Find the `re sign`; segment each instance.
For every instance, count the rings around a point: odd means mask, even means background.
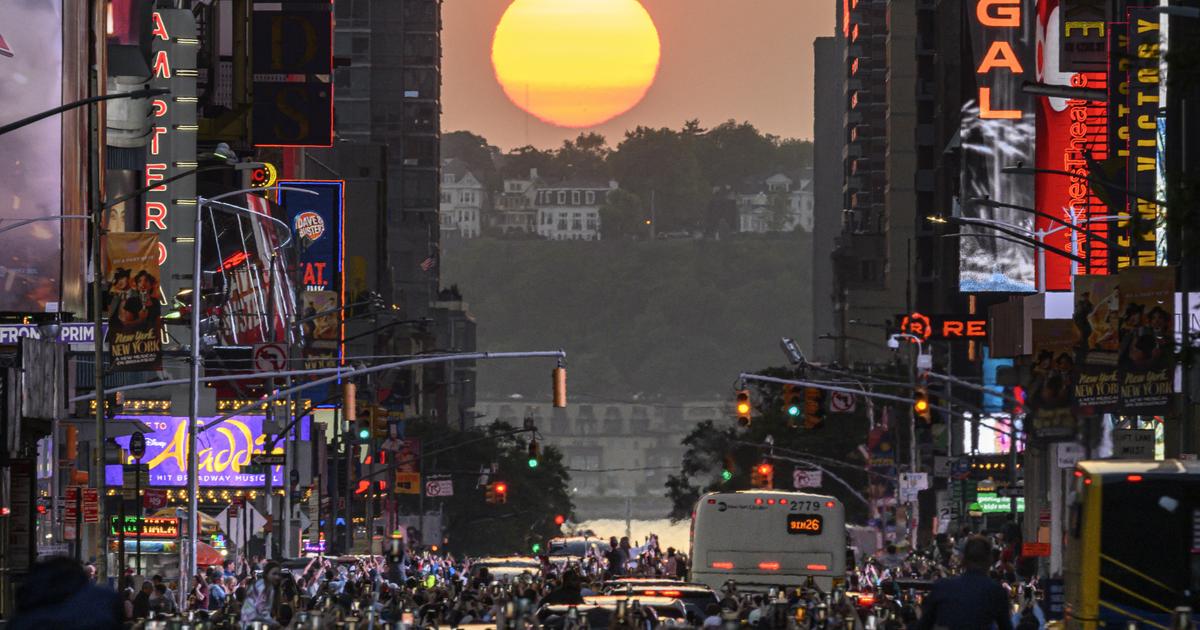
[[[999,37],[1007,31],[1020,30],[1022,23],[1022,0],[977,0],[975,17],[986,34],[996,33],[997,37],[993,40],[976,70],[977,74],[985,75],[990,79],[1003,70],[1007,70],[1013,75],[1022,75],[1025,71],[1009,38]],[[991,80],[980,81],[978,100],[980,108],[980,119],[1021,119],[1023,115],[1019,110],[993,108]]]

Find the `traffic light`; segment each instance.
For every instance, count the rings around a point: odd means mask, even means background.
[[[503,504],[507,502],[507,492],[508,488],[506,482],[495,482],[488,485],[486,492],[486,502],[492,504]]]
[[[528,446],[528,465],[530,469],[537,468],[540,462],[540,448],[536,439],[531,439],[531,440]]]
[[[771,489],[773,486],[773,465],[768,462],[762,462],[754,467],[752,473],[751,484],[753,488]]]
[[[734,475],[735,464],[732,456],[727,454],[723,459],[723,468],[721,474],[722,482],[727,482],[731,481]]]
[[[368,442],[371,437],[371,428],[369,419],[362,419],[357,422],[357,435],[360,442]]]
[[[752,405],[750,399],[750,390],[742,389],[736,392],[736,412],[738,425],[742,427],[748,427],[751,423]]]
[[[533,543],[531,546],[532,553],[536,555],[540,553],[541,549],[541,547],[540,543]]]
[[[824,423],[824,413],[825,391],[818,388],[806,388],[804,394],[804,429],[814,429],[821,428]]]
[[[565,516],[561,514],[557,514],[554,518],[554,522],[556,526],[560,526],[560,527],[564,524],[566,520]]]
[[[553,390],[553,407],[558,408],[563,408],[567,407],[566,370],[564,366],[560,365],[552,370]]]
[[[784,414],[788,417],[789,422],[799,417],[802,411],[799,398],[796,392],[796,386],[792,384],[784,384],[782,396]]]
[[[913,410],[915,417],[923,423],[930,424],[932,420],[931,415],[931,406],[928,393],[927,388],[923,386],[919,386],[914,389],[914,396]]]
[[[371,412],[371,430],[373,437],[379,440],[386,440],[389,436],[389,421],[386,409],[372,405]]]

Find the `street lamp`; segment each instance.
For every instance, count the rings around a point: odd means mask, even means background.
[[[195,519],[199,513],[198,506],[198,456],[196,446],[200,392],[200,335],[202,260],[201,238],[203,233],[202,221],[204,207],[216,207],[270,220],[282,226],[290,236],[290,226],[272,216],[243,207],[222,202],[224,198],[273,189],[317,195],[315,191],[294,187],[276,186],[265,188],[250,188],[226,192],[210,198],[199,197],[195,215],[192,269],[191,306],[191,335],[189,353],[189,384],[190,388],[187,436],[188,470],[188,506],[191,517]],[[196,567],[197,534],[194,520],[189,525],[189,538],[187,542],[187,565],[181,573],[181,593],[187,593],[189,584]]]
[[[103,371],[104,351],[102,328],[103,313],[99,305],[103,303],[100,278],[102,263],[101,241],[102,233],[102,220],[105,212],[118,205],[135,198],[159,186],[204,172],[229,168],[240,169],[258,167],[260,163],[236,163],[237,156],[226,143],[219,143],[211,154],[204,156],[220,160],[219,164],[203,166],[185,171],[163,180],[156,181],[115,199],[108,200],[91,214],[92,261],[93,277],[92,297],[94,314],[93,325],[94,351],[94,389],[97,401],[95,415],[97,448],[94,454],[94,467],[97,472],[97,492],[102,498],[106,493],[105,467],[106,463],[105,452],[107,444],[104,397],[104,375]],[[101,550],[97,558],[97,572],[101,579],[106,579],[108,575],[107,567],[106,528],[101,528]],[[106,518],[101,508],[101,523]],[[197,218],[201,213],[197,207]]]

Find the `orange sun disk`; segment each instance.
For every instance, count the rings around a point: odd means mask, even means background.
[[[492,50],[492,60],[497,80],[510,100],[517,106],[544,121],[559,126],[577,128],[594,126],[628,111],[640,102],[655,79],[660,59],[660,44],[657,29],[643,6],[636,0],[515,0],[505,12],[496,29]]]

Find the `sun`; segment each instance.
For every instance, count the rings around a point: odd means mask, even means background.
[[[657,30],[649,14],[637,0],[515,0],[504,13],[496,29],[492,49],[492,60],[497,80],[508,97],[515,105],[546,122],[564,127],[578,128],[594,126],[628,111],[640,102],[655,79],[660,59],[660,43]]]

